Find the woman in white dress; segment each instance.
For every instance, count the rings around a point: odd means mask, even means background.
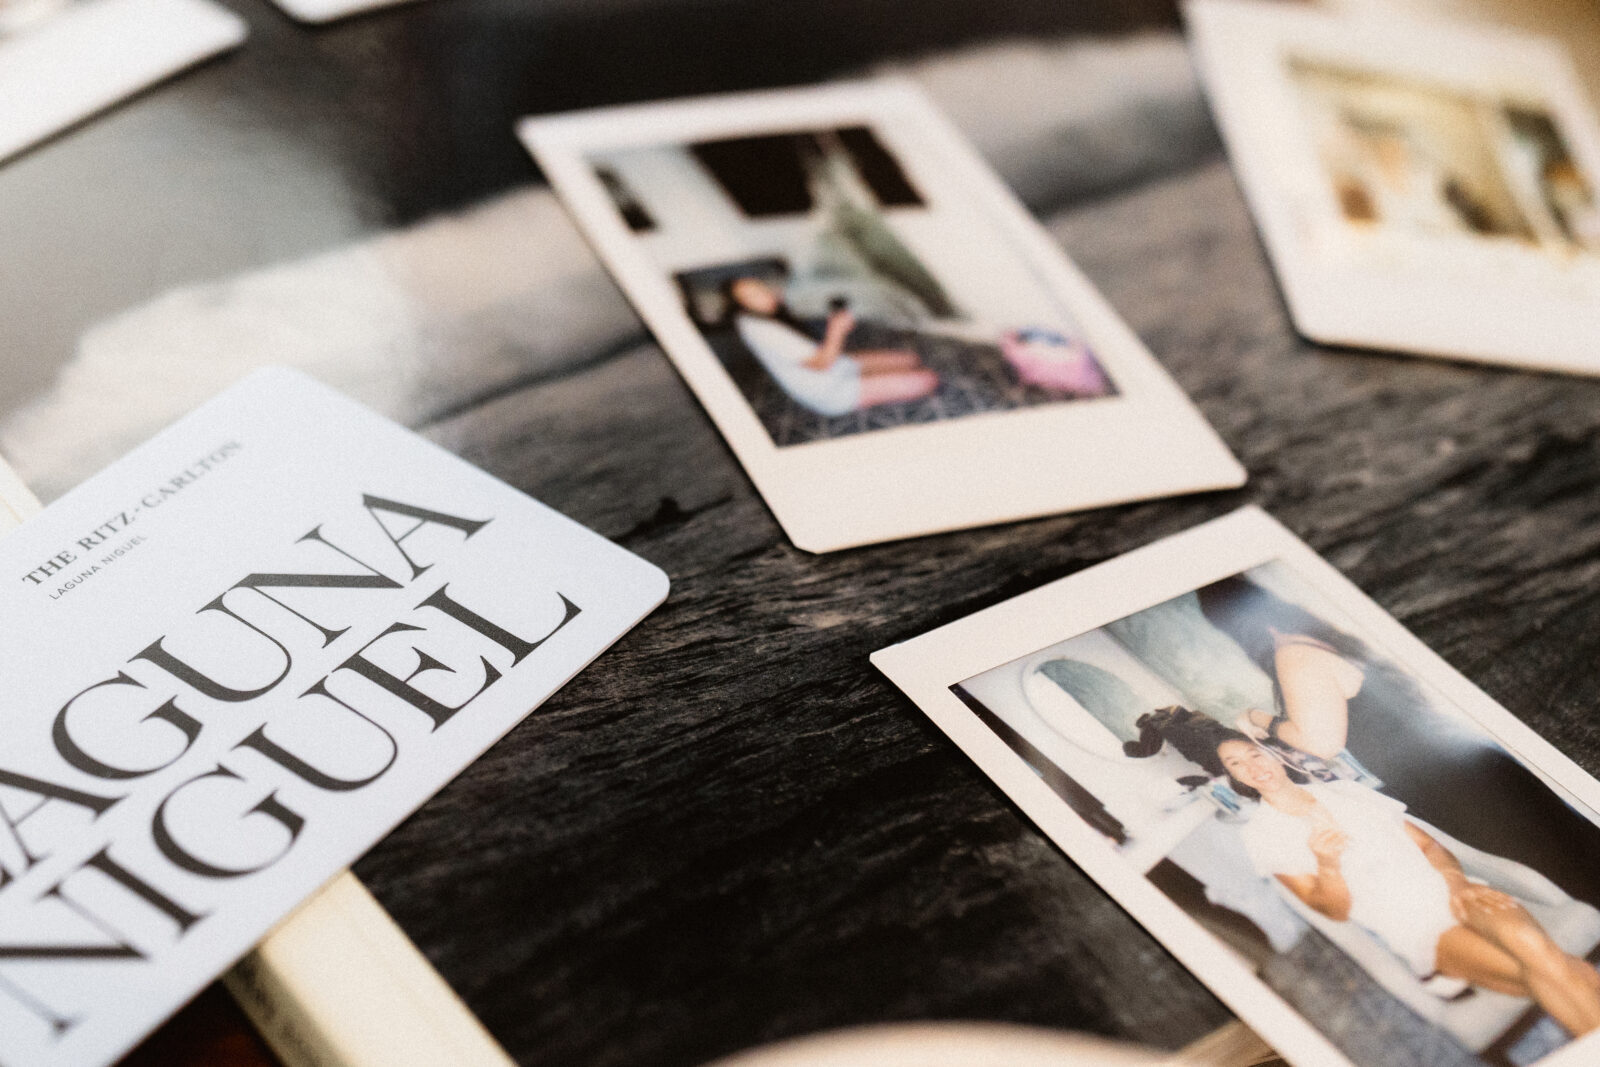
[[[1406,815],[1404,804],[1351,781],[1296,783],[1283,763],[1249,738],[1230,732],[1215,748],[1222,767],[1244,795],[1258,794],[1263,801],[1240,832],[1260,874],[1273,878],[1308,906],[1333,920],[1354,922],[1375,936],[1423,978],[1436,972],[1509,995],[1531,998],[1574,1037],[1600,1030],[1600,973],[1584,961],[1562,951],[1528,911],[1511,896],[1469,880],[1454,856]]]
[[[792,400],[820,416],[831,417],[882,404],[913,401],[931,394],[939,385],[938,375],[924,367],[918,354],[907,349],[845,352],[845,342],[856,321],[849,309],[835,309],[828,319],[820,342],[808,335],[784,305],[782,290],[759,278],[748,276],[732,280],[725,291],[736,308],[733,324],[742,341],[769,374]]]

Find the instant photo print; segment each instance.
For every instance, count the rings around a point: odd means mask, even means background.
[[[1299,331],[1315,341],[1588,374],[1600,369],[1600,128],[1569,58],[1557,42],[1501,30],[1478,30],[1370,15],[1348,17],[1255,0],[1191,0],[1186,11],[1199,64],[1226,142]]]
[[[526,120],[519,130],[551,182],[723,434],[795,544],[817,552],[1124,501],[1240,485],[1245,472],[1143,345],[953,129],[907,83],[879,82],[702,99]]]
[[[1254,1030],[1296,1067],[1410,1067],[1420,1063],[1503,1067],[1579,1067],[1600,1056],[1600,785],[1454,670],[1264,512],[1246,509],[1066,578],[875,654],[872,660],[1056,843]]]

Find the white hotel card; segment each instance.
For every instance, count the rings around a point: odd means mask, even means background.
[[[130,454],[0,541],[0,717],[0,1064],[108,1064],[249,949],[294,906],[349,864],[665,599],[668,579],[657,567],[300,374],[274,369],[255,374]]]

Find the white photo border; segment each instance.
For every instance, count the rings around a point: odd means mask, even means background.
[[[560,197],[710,415],[796,546],[818,552],[1194,491],[1238,487],[1246,472],[1198,411],[1123,321],[957,132],[910,82],[887,79],[598,110],[522,121],[517,130]],[[893,428],[779,448],[685,312],[671,282],[631,235],[587,161],[595,153],[622,148],[845,124],[865,124],[914,134],[937,163],[941,181],[976,202],[1080,324],[1119,392],[1113,397],[965,416],[937,423]],[[1029,456],[1051,456],[1048,466],[1018,460]]]
[[[1272,260],[1297,330],[1314,341],[1581,374],[1600,374],[1600,253],[1580,253],[1564,264],[1550,252],[1482,238],[1440,239],[1389,231],[1376,241],[1356,236],[1341,220],[1288,62],[1299,57],[1479,94],[1487,91],[1543,101],[1596,194],[1600,196],[1600,125],[1567,53],[1554,41],[1495,28],[1475,29],[1385,15],[1344,16],[1261,0],[1187,0],[1185,14],[1196,59],[1234,167]]]
[[[1564,799],[1600,814],[1600,783],[1450,666],[1321,557],[1265,512],[1252,505],[1105,562],[873,654],[871,662],[922,709],[1052,840],[1250,1027],[1297,1067],[1357,1067],[1326,1038],[1258,978],[1251,969],[1121,856],[1107,839],[1078,815],[950,689],[956,684],[1052,645],[1273,560],[1283,561],[1299,579],[1347,613],[1391,660],[1455,705]],[[1582,1067],[1600,1053],[1600,1033],[1573,1042],[1539,1061],[1537,1067]]]

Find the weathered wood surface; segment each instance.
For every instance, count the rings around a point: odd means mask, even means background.
[[[1201,406],[1253,475],[1245,490],[1103,510],[815,557],[790,547],[713,427],[657,349],[647,342],[588,368],[509,392],[427,428],[435,440],[666,568],[674,583],[668,602],[367,856],[356,870],[516,1058],[540,1064],[692,1064],[766,1039],[857,1022],[930,1017],[1019,1020],[1173,1045],[1198,1037],[1228,1017],[1219,1004],[1053,846],[866,661],[869,652],[1250,501],[1266,506],[1434,647],[1591,772],[1600,772],[1594,660],[1600,620],[1600,382],[1314,347],[1295,337],[1229,169],[1217,156],[1190,171],[1072,209],[1050,221],[1053,232]]]
[[[815,557],[791,547],[666,359],[645,339],[463,404],[441,394],[432,437],[664,567],[675,582],[670,600],[363,860],[360,873],[505,1045],[525,1064],[692,1064],[770,1038],[856,1022],[928,1017],[1013,1019],[1175,1045],[1218,1025],[1227,1014],[867,665],[867,653],[1247,502],[1261,502],[1489,692],[1592,772],[1600,773],[1595,575],[1600,563],[1600,382],[1320,349],[1296,340],[1231,176],[1192,107],[1164,117],[1120,66],[1114,94],[1077,81],[1030,93],[1030,108],[1085,97],[1110,107],[1100,121],[1049,141],[1007,140],[1009,114],[984,114],[986,69],[941,97],[1035,208],[1094,193],[1051,220],[1056,235],[1190,393],[1252,472],[1245,490],[1106,510]],[[437,0],[314,30],[294,27],[260,0],[225,0],[252,21],[250,46],[8,165],[0,175],[0,292],[12,357],[0,363],[0,409],[10,411],[48,380],[86,327],[176,286],[230,275],[478,200],[526,180],[530,165],[507,131],[517,115],[694,92],[802,82],[977,39],[1174,24],[1171,1],[860,4],[856,0],[514,4]],[[136,1062],[165,1064],[261,1054],[214,994],[145,1048]],[[1106,192],[1203,153],[1207,160],[1127,193]],[[541,348],[496,354],[524,369]],[[224,1021],[209,1039],[197,1011]]]

